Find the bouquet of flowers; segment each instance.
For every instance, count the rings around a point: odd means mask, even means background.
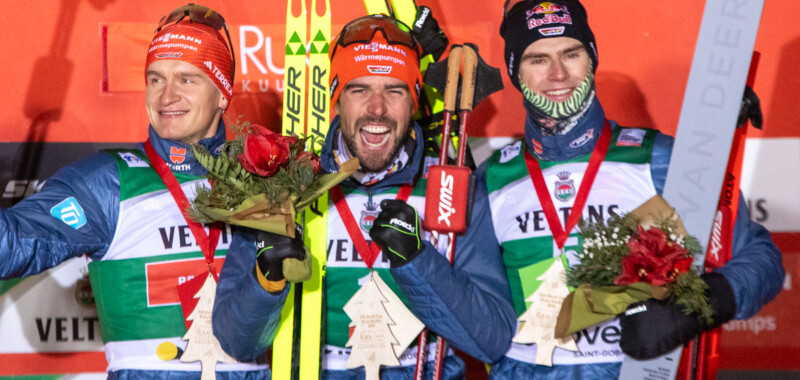
[[[688,234],[672,208],[659,196],[655,196],[634,211],[621,217],[612,217],[606,224],[581,221],[580,225],[583,251],[578,256],[580,262],[569,270],[566,283],[575,289],[563,302],[556,326],[555,337],[565,337],[575,332],[612,318],[625,311],[630,304],[650,298],[668,299],[682,306],[686,315],[695,314],[710,322],[713,312],[705,295],[707,286],[692,265],[695,255],[701,253],[701,247],[697,240]]]
[[[360,166],[355,159],[342,164],[338,173],[320,174],[320,161],[318,156],[305,150],[306,139],[292,136],[282,136],[260,125],[247,122],[232,122],[228,119],[228,124],[235,134],[235,139],[225,142],[219,155],[213,155],[202,146],[194,145],[192,149],[200,164],[208,170],[208,177],[211,187],[197,186],[196,196],[188,213],[195,220],[201,223],[221,222],[248,227],[295,238],[295,219],[298,213],[328,190],[352,174]]]

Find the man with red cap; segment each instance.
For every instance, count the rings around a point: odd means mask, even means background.
[[[211,152],[218,152],[225,140],[225,126],[221,118],[231,101],[234,70],[233,50],[219,31],[225,26],[221,16],[207,7],[188,5],[177,9],[164,18],[148,48],[145,69],[146,90],[145,105],[150,122],[147,141],[134,149],[105,151],[64,167],[48,180],[42,190],[8,209],[0,210],[0,277],[4,279],[34,275],[74,257],[85,255],[90,259],[89,272],[111,379],[199,379],[201,369],[200,362],[184,363],[179,359],[187,344],[182,338],[186,330],[177,290],[180,278],[206,277],[209,270],[207,262],[213,262],[213,271],[218,273],[220,264],[213,256],[223,256],[231,241],[229,229],[209,228],[209,232],[184,217],[180,197],[192,198],[197,185],[204,184],[206,171],[193,156],[190,144],[199,144]],[[216,373],[229,379],[268,377],[268,366],[256,363],[216,364]],[[284,301],[276,300],[278,311]]]
[[[455,347],[483,361],[490,362],[499,359],[508,347],[515,324],[502,263],[485,261],[482,257],[499,255],[498,247],[491,243],[491,222],[485,213],[473,213],[468,233],[458,241],[454,267],[428,240],[430,233],[421,230],[417,210],[424,210],[427,168],[438,161],[438,153],[426,148],[421,126],[413,120],[422,83],[419,66],[420,48],[408,27],[387,16],[376,15],[359,18],[346,25],[331,46],[331,94],[337,115],[327,135],[321,156],[322,169],[335,172],[342,163],[354,158],[359,159],[360,169],[331,191],[327,211],[327,255],[323,343],[322,376],[328,379],[358,379],[367,376],[364,367],[352,363],[360,344],[349,341],[362,338],[361,344],[379,340],[386,331],[362,334],[363,320],[353,320],[348,303],[376,273],[430,330],[444,337]],[[283,237],[261,233],[256,236],[268,249],[260,255],[253,246],[245,252],[231,247],[220,281],[217,303],[214,313],[214,327],[223,349],[239,360],[249,360],[262,354],[271,344],[273,330],[265,310],[273,303],[268,287],[254,289],[250,276],[266,273],[269,256],[282,257],[285,251],[303,251],[302,243]],[[381,379],[408,379],[414,377],[417,347],[413,344],[380,370]],[[464,378],[464,363],[451,352],[444,359],[444,379]],[[426,378],[432,375],[434,345],[430,343],[425,363]],[[365,315],[383,317],[383,307],[360,309]],[[400,326],[405,320],[389,312],[388,317]],[[486,203],[486,196],[477,194],[476,201]],[[370,237],[383,251],[369,244]]]

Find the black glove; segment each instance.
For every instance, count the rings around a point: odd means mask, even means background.
[[[708,273],[701,276],[708,286],[707,295],[714,312],[713,323],[708,324],[696,315],[686,315],[681,306],[666,300],[650,299],[632,304],[620,317],[621,334],[620,347],[625,354],[639,360],[649,359],[666,353],[680,345],[684,345],[701,332],[715,328],[732,319],[735,313],[736,305],[733,292],[728,282],[723,275],[716,273]]]
[[[380,205],[381,211],[370,229],[369,234],[373,241],[380,246],[388,257],[391,267],[399,267],[418,255],[422,250],[422,240],[418,215],[415,209],[403,201],[391,199],[382,201]]]
[[[258,231],[255,236],[257,253],[256,260],[258,267],[267,280],[274,282],[284,280],[283,269],[283,261],[287,258],[295,258],[301,261],[305,259],[305,248],[303,244],[302,229],[299,225],[296,228],[295,239],[289,237],[262,231]]]
[[[760,105],[760,100],[751,87],[746,85],[745,88],[741,104],[737,122],[737,128],[744,126],[748,119],[749,119],[754,128],[762,129],[763,121],[763,116]]]
[[[422,56],[432,54],[436,62],[446,50],[449,43],[448,39],[436,20],[432,15],[430,8],[423,6],[419,6],[413,26],[411,34],[419,43],[422,48],[423,52]]]

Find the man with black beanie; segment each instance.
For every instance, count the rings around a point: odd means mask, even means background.
[[[500,32],[505,42],[506,70],[513,84],[523,95],[523,104],[527,112],[524,138],[497,151],[476,171],[477,185],[487,190],[495,238],[503,250],[502,256],[517,317],[526,312],[535,283],[543,272],[536,265],[564,254],[570,265],[576,264],[581,249],[575,225],[562,226],[573,207],[584,216],[606,209],[602,218],[634,209],[653,196],[662,193],[674,138],[651,129],[622,127],[607,119],[596,95],[594,79],[599,62],[598,51],[585,8],[577,0],[511,0],[506,2]],[[780,291],[784,276],[780,253],[763,227],[752,222],[741,201],[733,237],[731,259],[724,267],[701,276],[708,286],[707,296],[714,310],[712,325],[684,313],[675,303],[651,299],[635,304],[618,318],[581,331],[573,336],[578,351],[532,343],[513,343],[503,359],[493,366],[489,377],[497,379],[617,379],[624,354],[640,359],[655,357],[685,343],[699,333],[734,318],[748,319]],[[537,350],[545,350],[551,365],[537,364]],[[550,229],[550,219],[561,224]]]

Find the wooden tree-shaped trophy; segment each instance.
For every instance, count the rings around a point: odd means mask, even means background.
[[[210,272],[201,288],[193,297],[199,299],[196,306],[187,318],[192,324],[182,339],[188,341],[187,348],[180,358],[182,362],[200,361],[202,370],[201,380],[216,380],[215,367],[217,362],[230,363],[236,363],[236,360],[223,351],[217,338],[213,335],[212,326],[212,313],[216,291],[216,283]]]
[[[371,271],[366,283],[359,290],[345,305],[344,310],[351,319],[352,334],[345,347],[352,347],[352,351],[346,367],[353,368],[364,366],[367,380],[379,380],[380,365],[395,366],[399,365],[398,357],[424,326],[403,304],[401,300],[395,295],[375,271]]]
[[[545,272],[536,279],[544,282],[525,300],[531,303],[528,308],[518,319],[520,323],[518,334],[511,340],[517,343],[528,344],[537,343],[537,350],[535,363],[541,365],[552,366],[553,352],[557,346],[570,351],[579,351],[571,335],[561,339],[555,339],[554,332],[556,323],[564,298],[570,293],[566,283],[566,273],[561,260],[556,258]]]

